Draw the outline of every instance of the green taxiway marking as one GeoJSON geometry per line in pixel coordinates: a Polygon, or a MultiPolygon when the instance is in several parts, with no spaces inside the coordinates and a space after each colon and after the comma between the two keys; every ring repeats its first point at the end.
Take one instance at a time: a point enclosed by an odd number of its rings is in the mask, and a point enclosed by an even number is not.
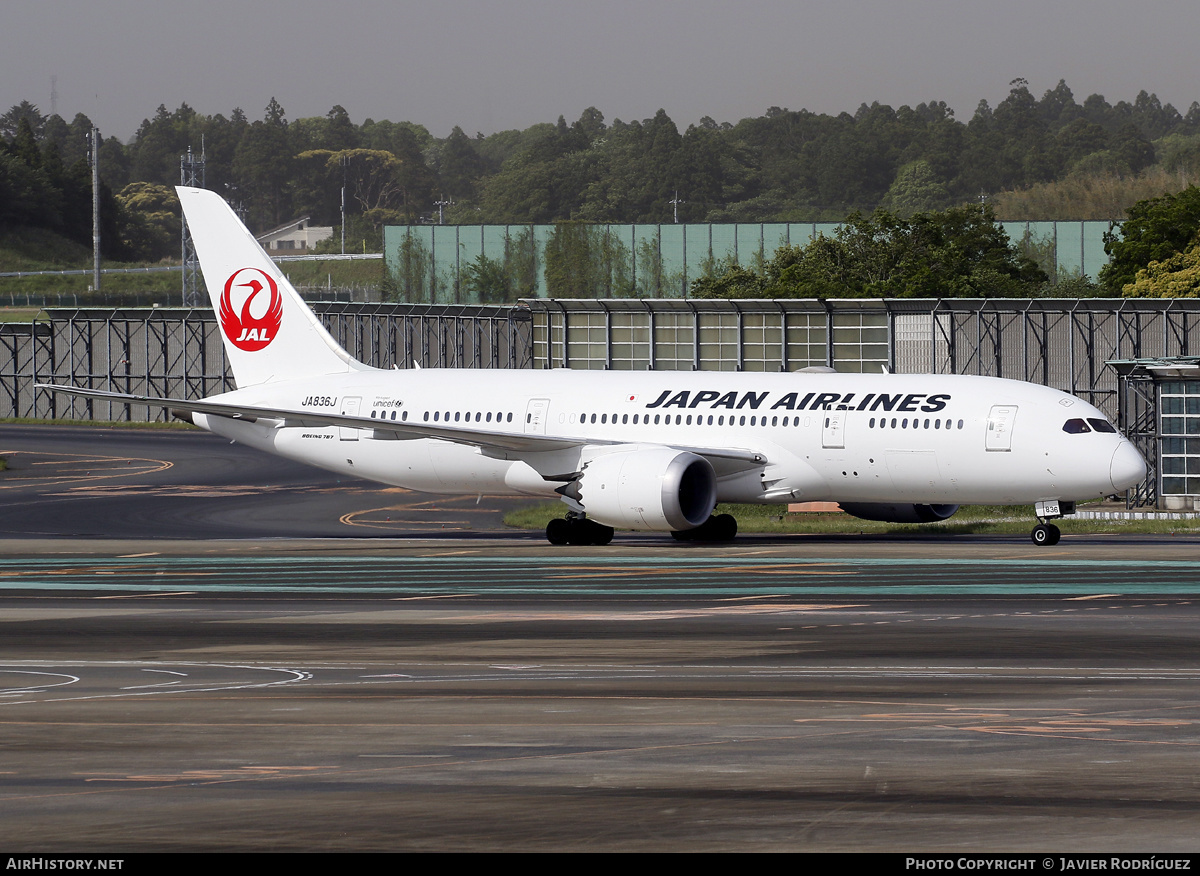
{"type": "Polygon", "coordinates": [[[603,558],[543,556],[532,558],[508,557],[341,557],[321,558],[157,557],[114,559],[0,560],[0,590],[27,590],[152,593],[187,590],[196,593],[286,593],[392,595],[473,593],[482,596],[635,596],[712,597],[758,595],[904,596],[1091,595],[1099,593],[1185,595],[1200,594],[1200,563],[1182,560],[1132,561],[1061,559],[922,559],[791,557],[756,558],[720,557],[603,558]]]}

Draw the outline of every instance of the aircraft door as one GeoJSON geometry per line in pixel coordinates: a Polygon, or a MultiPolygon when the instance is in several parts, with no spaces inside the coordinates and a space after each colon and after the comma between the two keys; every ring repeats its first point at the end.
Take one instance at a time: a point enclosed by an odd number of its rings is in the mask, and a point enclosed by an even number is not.
{"type": "Polygon", "coordinates": [[[1011,452],[1012,431],[1018,408],[1013,405],[994,405],[990,410],[987,422],[985,445],[987,451],[1011,452]]]}
{"type": "MultiPolygon", "coordinates": [[[[361,397],[343,397],[340,413],[345,416],[358,416],[361,404],[361,397]]],[[[359,440],[359,428],[344,427],[339,427],[339,436],[341,441],[355,441],[359,440]]]]}
{"type": "Polygon", "coordinates": [[[820,413],[823,417],[822,440],[823,447],[827,449],[844,449],[844,431],[846,410],[827,410],[820,413]]]}
{"type": "Polygon", "coordinates": [[[528,402],[524,433],[529,434],[546,434],[546,417],[550,399],[542,398],[535,398],[528,402]]]}

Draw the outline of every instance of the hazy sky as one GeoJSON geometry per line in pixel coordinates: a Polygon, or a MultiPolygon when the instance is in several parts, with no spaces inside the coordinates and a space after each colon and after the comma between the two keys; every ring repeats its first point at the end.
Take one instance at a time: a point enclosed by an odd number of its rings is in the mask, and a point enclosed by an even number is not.
{"type": "Polygon", "coordinates": [[[51,77],[57,77],[57,112],[67,120],[84,111],[106,135],[128,140],[161,103],[172,111],[185,101],[203,114],[228,113],[239,106],[254,120],[275,95],[291,119],[324,114],[336,103],[345,106],[355,124],[370,118],[418,122],[442,137],[456,124],[472,135],[578,116],[592,104],[610,121],[649,118],[661,106],[682,129],[704,116],[732,122],[776,106],[837,114],[876,100],[896,106],[944,99],[965,122],[981,98],[995,106],[1016,76],[1026,78],[1036,96],[1065,78],[1079,102],[1092,93],[1130,102],[1142,88],[1184,112],[1200,95],[1196,58],[1200,3],[1180,0],[1010,0],[980,4],[962,0],[791,0],[552,0],[340,0],[275,0],[0,0],[0,111],[26,98],[51,112],[51,77]]]}

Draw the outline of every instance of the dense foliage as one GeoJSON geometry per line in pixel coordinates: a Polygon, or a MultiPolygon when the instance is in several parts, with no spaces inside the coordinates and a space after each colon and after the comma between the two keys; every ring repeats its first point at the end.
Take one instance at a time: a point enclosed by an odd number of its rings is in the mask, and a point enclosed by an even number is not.
{"type": "Polygon", "coordinates": [[[1048,277],[1032,260],[1020,254],[1008,239],[989,208],[971,205],[942,212],[918,213],[907,220],[881,210],[870,216],[853,213],[832,237],[820,236],[805,246],[784,246],[758,271],[735,264],[717,265],[692,284],[691,295],[707,298],[856,298],[1024,297],[1038,294],[1048,277]]]}
{"type": "MultiPolygon", "coordinates": [[[[733,124],[705,118],[683,131],[661,110],[648,120],[608,122],[598,108],[587,108],[577,120],[471,137],[458,127],[441,140],[417,123],[366,120],[356,125],[340,105],[319,117],[291,119],[273,98],[256,121],[239,109],[208,117],[184,104],[172,112],[162,105],[127,142],[108,136],[99,147],[108,255],[151,258],[174,255],[179,243],[170,187],[178,183],[180,157],[190,149],[206,158],[206,184],[239,205],[256,232],[306,214],[317,224],[338,225],[344,184],[350,223],[376,236],[382,225],[436,221],[439,209],[450,223],[637,222],[836,221],[852,216],[845,236],[827,240],[794,265],[795,283],[830,290],[846,284],[917,294],[944,287],[967,293],[982,286],[982,270],[1023,283],[1029,278],[1006,263],[965,271],[939,241],[937,210],[967,222],[960,205],[985,199],[1000,206],[1001,218],[1120,218],[1122,211],[1145,194],[1133,182],[1156,170],[1153,186],[1170,186],[1200,170],[1200,103],[1182,113],[1148,93],[1112,105],[1098,94],[1078,103],[1065,82],[1035,98],[1024,80],[1014,80],[1009,95],[994,108],[982,101],[965,123],[943,101],[894,108],[876,103],[837,116],[776,107],[733,124]],[[858,278],[836,266],[837,248],[861,243],[863,222],[885,227],[882,235],[939,253],[947,262],[891,280],[870,272],[898,257],[872,242],[871,271],[858,278]],[[1010,196],[1023,192],[1038,193],[1023,202],[1010,196]]],[[[24,225],[51,228],[74,240],[90,239],[90,179],[85,158],[91,121],[79,114],[69,123],[24,101],[0,116],[0,230],[24,225]]],[[[545,271],[556,276],[579,261],[579,252],[606,244],[563,232],[561,250],[545,253],[545,271]]],[[[473,266],[471,282],[491,298],[512,281],[513,270],[493,262],[473,266]]],[[[633,294],[643,286],[640,278],[606,277],[604,281],[633,294]]],[[[600,280],[562,276],[560,286],[600,280]]],[[[629,264],[646,254],[625,253],[629,264]]]]}
{"type": "Polygon", "coordinates": [[[1194,245],[1200,229],[1200,189],[1193,186],[1181,192],[1141,201],[1129,208],[1126,218],[1119,230],[1113,229],[1105,236],[1105,247],[1111,261],[1101,271],[1100,281],[1112,295],[1133,294],[1161,297],[1164,293],[1163,282],[1176,291],[1168,297],[1178,297],[1181,278],[1170,278],[1166,276],[1183,266],[1163,267],[1157,263],[1168,261],[1194,245]],[[1145,272],[1153,267],[1157,282],[1151,283],[1145,272]]]}

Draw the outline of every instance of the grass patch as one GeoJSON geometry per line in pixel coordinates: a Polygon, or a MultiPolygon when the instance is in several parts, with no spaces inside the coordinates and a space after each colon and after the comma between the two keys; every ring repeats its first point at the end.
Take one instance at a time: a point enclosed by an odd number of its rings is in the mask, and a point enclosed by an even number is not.
{"type": "Polygon", "coordinates": [[[0,323],[31,323],[43,310],[39,307],[8,307],[0,306],[0,323]]]}
{"type": "MultiPolygon", "coordinates": [[[[947,521],[924,524],[901,524],[862,520],[843,513],[787,513],[785,505],[720,504],[715,513],[728,513],[737,518],[740,533],[795,534],[935,535],[956,534],[985,534],[1028,535],[1036,522],[1031,506],[964,506],[947,521]]],[[[1123,532],[1150,534],[1200,533],[1200,520],[1098,520],[1065,518],[1054,521],[1064,534],[1097,534],[1123,532]]],[[[550,520],[565,515],[562,502],[543,502],[514,509],[504,516],[504,523],[514,529],[543,530],[550,520]]]]}

